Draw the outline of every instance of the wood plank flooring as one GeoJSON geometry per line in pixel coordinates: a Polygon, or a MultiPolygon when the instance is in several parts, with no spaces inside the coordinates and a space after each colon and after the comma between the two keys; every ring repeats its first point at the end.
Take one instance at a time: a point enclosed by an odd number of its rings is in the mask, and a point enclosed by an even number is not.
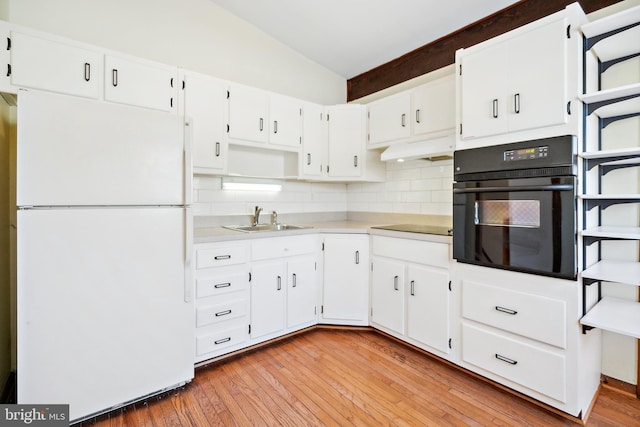
{"type": "MultiPolygon", "coordinates": [[[[348,330],[317,329],[250,352],[197,369],[195,379],[184,388],[98,419],[84,421],[84,425],[178,427],[207,426],[547,426],[573,426],[577,424],[397,342],[370,330],[348,330]]],[[[586,426],[640,426],[640,399],[603,388],[586,426]]]]}

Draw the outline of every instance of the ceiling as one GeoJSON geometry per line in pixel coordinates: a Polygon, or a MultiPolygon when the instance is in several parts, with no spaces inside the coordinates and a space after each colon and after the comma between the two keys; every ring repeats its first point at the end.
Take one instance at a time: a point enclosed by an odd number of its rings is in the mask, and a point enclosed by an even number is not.
{"type": "Polygon", "coordinates": [[[348,79],[374,68],[517,2],[513,0],[332,0],[310,1],[306,0],[210,0],[310,59],[348,79]]]}

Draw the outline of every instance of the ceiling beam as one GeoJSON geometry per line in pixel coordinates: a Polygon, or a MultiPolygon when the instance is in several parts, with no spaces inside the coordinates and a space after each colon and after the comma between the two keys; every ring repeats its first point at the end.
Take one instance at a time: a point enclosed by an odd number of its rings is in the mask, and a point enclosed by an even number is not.
{"type": "MultiPolygon", "coordinates": [[[[574,1],[566,0],[522,0],[496,13],[486,17],[450,34],[412,51],[402,56],[366,72],[347,80],[347,101],[352,101],[454,63],[455,59],[455,51],[460,48],[466,48],[504,33],[561,10],[574,1]]],[[[579,2],[585,12],[590,13],[618,2],[622,0],[580,0],[579,2]]]]}

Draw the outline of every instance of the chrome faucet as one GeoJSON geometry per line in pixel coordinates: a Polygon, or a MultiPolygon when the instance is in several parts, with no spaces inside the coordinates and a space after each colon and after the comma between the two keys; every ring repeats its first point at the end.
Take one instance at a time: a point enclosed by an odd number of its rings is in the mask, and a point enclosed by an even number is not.
{"type": "Polygon", "coordinates": [[[254,219],[252,225],[255,226],[259,224],[259,219],[262,208],[258,206],[255,206],[254,215],[254,219]]]}
{"type": "Polygon", "coordinates": [[[276,211],[274,209],[272,212],[272,224],[274,225],[278,225],[278,215],[276,211]]]}

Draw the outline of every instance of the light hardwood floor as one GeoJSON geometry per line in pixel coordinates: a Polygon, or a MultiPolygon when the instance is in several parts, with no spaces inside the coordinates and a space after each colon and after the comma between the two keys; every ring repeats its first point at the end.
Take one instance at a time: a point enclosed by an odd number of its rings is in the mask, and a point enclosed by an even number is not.
{"type": "MultiPolygon", "coordinates": [[[[573,426],[577,424],[404,345],[370,330],[348,330],[316,329],[253,351],[197,369],[195,379],[185,387],[169,394],[84,423],[102,426],[293,426],[532,426],[573,426]]],[[[603,388],[586,426],[640,426],[640,399],[603,388]]]]}

